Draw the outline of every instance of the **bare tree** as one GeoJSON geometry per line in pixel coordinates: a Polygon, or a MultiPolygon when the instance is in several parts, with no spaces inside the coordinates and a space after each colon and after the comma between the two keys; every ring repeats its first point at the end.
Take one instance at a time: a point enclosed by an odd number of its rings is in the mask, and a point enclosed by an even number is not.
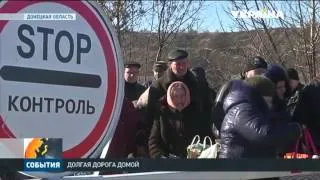
{"type": "Polygon", "coordinates": [[[130,60],[131,59],[132,45],[131,41],[133,41],[131,33],[135,30],[136,29],[134,28],[139,26],[141,22],[141,18],[145,15],[146,11],[144,8],[143,2],[140,0],[136,1],[132,0],[125,0],[127,1],[119,0],[110,1],[106,0],[97,0],[97,1],[101,6],[110,19],[114,26],[116,30],[119,42],[121,46],[124,53],[124,54],[128,54],[130,60]],[[129,38],[129,43],[125,44],[124,43],[126,38],[129,38]]]}
{"type": "MultiPolygon", "coordinates": [[[[276,40],[271,34],[271,29],[268,20],[261,18],[257,18],[251,17],[247,18],[236,18],[232,17],[238,26],[240,30],[247,32],[252,44],[251,48],[256,48],[255,50],[258,55],[262,55],[266,57],[272,61],[284,64],[282,58],[281,53],[278,49],[276,40]]],[[[257,0],[249,2],[245,0],[238,1],[232,0],[232,10],[237,11],[250,11],[254,10],[259,11],[263,11],[265,6],[263,1],[258,2],[257,0]]],[[[231,16],[231,8],[227,11],[231,16]]]]}
{"type": "Polygon", "coordinates": [[[188,27],[198,21],[198,14],[202,7],[203,1],[190,1],[192,0],[186,1],[159,0],[154,2],[155,8],[154,8],[156,16],[156,21],[155,21],[157,29],[157,36],[158,50],[156,58],[156,62],[157,61],[161,60],[164,48],[172,42],[171,40],[175,38],[178,32],[184,31],[188,27]]]}
{"type": "Polygon", "coordinates": [[[317,66],[318,50],[317,48],[320,42],[320,37],[319,14],[315,12],[319,11],[320,5],[319,1],[314,0],[304,1],[286,1],[282,2],[280,7],[279,2],[269,0],[265,1],[257,1],[251,2],[243,0],[244,1],[232,1],[232,8],[240,11],[249,10],[254,10],[259,11],[264,10],[276,12],[280,9],[285,10],[286,15],[285,18],[278,17],[280,18],[270,20],[261,18],[254,18],[252,17],[248,20],[237,18],[234,19],[237,24],[249,34],[255,33],[259,38],[255,42],[253,36],[249,35],[252,40],[253,47],[262,47],[257,44],[263,44],[263,48],[259,51],[268,52],[268,57],[285,66],[289,64],[293,65],[300,70],[305,77],[304,72],[308,72],[308,77],[304,80],[311,79],[317,76],[319,70],[317,66]],[[278,28],[277,29],[273,28],[275,24],[278,28]],[[262,28],[263,33],[260,32],[262,28]]]}

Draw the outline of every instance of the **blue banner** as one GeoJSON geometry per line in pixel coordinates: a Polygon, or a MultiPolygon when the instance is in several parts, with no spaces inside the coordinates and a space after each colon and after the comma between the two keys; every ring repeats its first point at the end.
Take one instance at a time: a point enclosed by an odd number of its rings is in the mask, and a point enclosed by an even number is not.
{"type": "Polygon", "coordinates": [[[35,171],[42,172],[40,171],[51,172],[62,172],[64,171],[64,167],[63,160],[59,159],[25,159],[24,162],[24,171],[35,171]]]}

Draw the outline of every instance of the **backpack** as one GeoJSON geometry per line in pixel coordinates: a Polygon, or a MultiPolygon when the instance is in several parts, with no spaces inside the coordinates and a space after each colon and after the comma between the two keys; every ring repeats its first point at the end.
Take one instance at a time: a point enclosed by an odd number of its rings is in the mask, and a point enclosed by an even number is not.
{"type": "Polygon", "coordinates": [[[223,105],[225,97],[226,97],[230,90],[232,83],[232,81],[229,81],[229,82],[223,85],[218,92],[217,96],[216,96],[214,104],[212,108],[212,111],[211,116],[213,124],[212,125],[212,131],[216,138],[219,138],[220,135],[219,131],[220,129],[225,116],[225,113],[223,109],[223,105]]]}

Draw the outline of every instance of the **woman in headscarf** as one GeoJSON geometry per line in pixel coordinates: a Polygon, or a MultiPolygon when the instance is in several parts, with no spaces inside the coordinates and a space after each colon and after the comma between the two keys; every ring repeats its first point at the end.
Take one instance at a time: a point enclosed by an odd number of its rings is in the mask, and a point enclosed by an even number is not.
{"type": "Polygon", "coordinates": [[[169,87],[166,95],[160,99],[158,111],[153,122],[153,126],[149,138],[149,153],[151,158],[186,157],[186,149],[188,145],[191,141],[195,134],[199,133],[201,129],[197,127],[196,117],[193,117],[192,113],[189,109],[190,101],[190,93],[188,88],[183,82],[179,81],[174,81],[169,87]]]}

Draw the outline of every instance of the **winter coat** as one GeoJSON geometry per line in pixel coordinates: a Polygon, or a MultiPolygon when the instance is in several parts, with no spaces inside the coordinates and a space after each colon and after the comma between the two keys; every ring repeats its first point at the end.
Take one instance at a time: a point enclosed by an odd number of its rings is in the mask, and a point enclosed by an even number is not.
{"type": "Polygon", "coordinates": [[[188,70],[186,75],[182,79],[178,79],[171,70],[170,67],[164,74],[164,75],[152,83],[150,87],[148,100],[147,115],[147,119],[152,121],[148,122],[150,129],[151,129],[153,123],[154,115],[156,111],[156,105],[160,98],[166,94],[168,88],[171,83],[177,81],[181,81],[186,84],[190,91],[191,99],[190,110],[203,122],[198,123],[203,125],[202,129],[206,129],[202,132],[201,136],[212,135],[210,119],[208,113],[211,113],[211,108],[204,107],[210,105],[211,98],[205,96],[205,89],[201,88],[199,82],[195,76],[188,70]]]}
{"type": "Polygon", "coordinates": [[[216,95],[214,102],[214,104],[212,107],[211,113],[212,131],[215,137],[220,137],[219,132],[221,128],[221,125],[223,121],[225,114],[224,110],[223,109],[223,103],[225,99],[226,95],[228,95],[231,85],[234,80],[231,80],[221,86],[221,87],[216,95]]]}
{"type": "Polygon", "coordinates": [[[158,158],[162,156],[167,157],[171,154],[182,158],[186,158],[186,150],[187,146],[191,143],[192,139],[195,135],[200,133],[204,129],[200,129],[198,119],[192,111],[192,107],[190,106],[187,107],[180,112],[179,111],[175,111],[169,107],[166,101],[166,96],[160,99],[159,105],[160,107],[154,118],[153,124],[149,138],[149,154],[151,158],[158,158]]]}
{"type": "Polygon", "coordinates": [[[131,83],[125,82],[125,97],[128,98],[129,101],[133,101],[138,100],[138,99],[143,92],[144,92],[146,88],[142,85],[138,83],[131,83]]]}
{"type": "Polygon", "coordinates": [[[137,134],[141,136],[141,132],[143,135],[143,129],[137,128],[139,125],[141,118],[142,118],[140,113],[134,108],[133,104],[129,100],[125,98],[124,100],[122,109],[119,121],[118,122],[114,135],[111,141],[107,155],[108,158],[127,158],[128,154],[131,153],[135,153],[136,149],[137,141],[139,141],[139,138],[137,138],[137,134]]]}
{"type": "Polygon", "coordinates": [[[289,108],[291,107],[292,117],[293,121],[301,123],[306,125],[310,130],[316,145],[320,148],[320,109],[319,111],[320,103],[320,81],[313,81],[310,83],[305,85],[305,86],[302,90],[301,88],[299,95],[296,100],[296,103],[291,106],[288,107],[289,108]]]}
{"type": "Polygon", "coordinates": [[[261,95],[260,95],[250,86],[240,80],[236,80],[232,82],[229,93],[226,97],[223,106],[226,115],[222,123],[220,132],[221,142],[221,150],[219,154],[219,158],[243,158],[254,157],[258,158],[271,157],[276,157],[276,152],[286,147],[291,147],[291,144],[295,142],[300,135],[300,128],[298,124],[294,123],[290,124],[286,123],[281,123],[273,124],[271,120],[271,113],[261,95]]]}

